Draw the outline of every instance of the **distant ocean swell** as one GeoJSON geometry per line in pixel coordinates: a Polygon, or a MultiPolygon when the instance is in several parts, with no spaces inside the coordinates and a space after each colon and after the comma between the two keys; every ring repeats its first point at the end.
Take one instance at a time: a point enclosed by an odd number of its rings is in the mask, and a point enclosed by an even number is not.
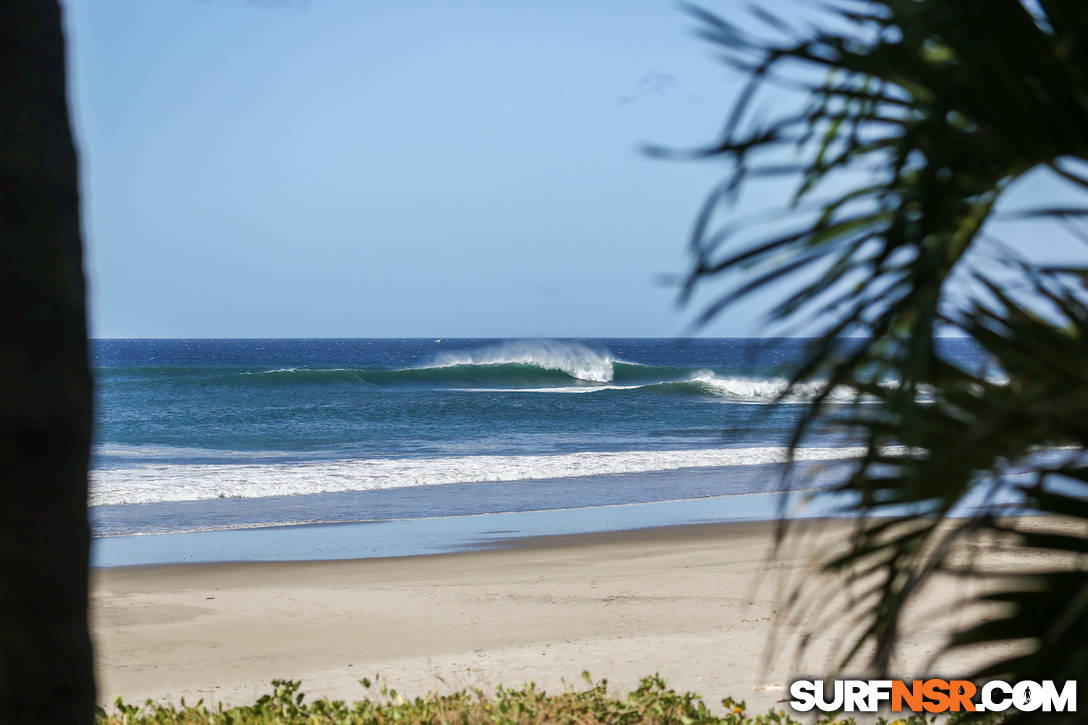
{"type": "MultiPolygon", "coordinates": [[[[284,386],[357,386],[362,390],[388,391],[422,389],[490,393],[512,392],[529,393],[593,393],[691,396],[728,402],[759,404],[777,402],[796,405],[811,400],[824,386],[819,382],[798,383],[786,396],[788,381],[782,377],[760,378],[725,374],[706,369],[643,365],[618,361],[609,361],[601,366],[567,370],[531,362],[463,362],[407,368],[280,368],[256,371],[219,370],[206,367],[186,367],[115,370],[105,369],[119,386],[127,381],[138,386],[151,377],[168,384],[205,384],[225,387],[284,386]]],[[[834,390],[828,402],[852,402],[856,398],[849,389],[834,390]]]]}
{"type": "MultiPolygon", "coordinates": [[[[432,458],[389,458],[281,463],[149,464],[93,471],[91,505],[105,505],[209,500],[219,498],[250,498],[409,487],[455,483],[517,481],[730,466],[753,466],[785,462],[788,451],[782,447],[606,452],[581,452],[553,455],[525,455],[503,456],[481,455],[432,458]]],[[[806,448],[796,450],[795,461],[839,461],[858,457],[864,450],[856,447],[806,448]]],[[[889,455],[899,451],[889,448],[889,455]]]]}
{"type": "MultiPolygon", "coordinates": [[[[784,374],[803,358],[808,341],[741,339],[616,339],[568,340],[390,339],[98,340],[93,343],[98,400],[90,500],[97,532],[134,533],[286,522],[428,517],[556,508],[730,495],[771,490],[787,455],[784,446],[804,407],[824,386],[818,380],[790,387],[784,374]]],[[[837,482],[861,451],[839,428],[816,425],[795,458],[806,463],[797,473],[828,486],[837,482]]],[[[952,340],[943,345],[950,360],[973,370],[986,361],[976,351],[952,340]]],[[[856,402],[855,391],[837,388],[827,401],[836,405],[856,402]]]]}
{"type": "MultiPolygon", "coordinates": [[[[601,379],[575,376],[569,373],[526,363],[464,363],[446,366],[400,369],[283,369],[241,374],[275,377],[277,382],[292,381],[300,384],[355,383],[385,388],[418,387],[484,392],[565,393],[636,392],[647,394],[686,395],[721,399],[733,402],[767,403],[776,401],[787,390],[788,382],[785,378],[760,379],[723,375],[707,370],[642,366],[614,361],[607,375],[597,370],[601,379]]],[[[798,384],[780,403],[806,403],[823,387],[821,382],[798,384]]],[[[843,389],[832,394],[832,401],[845,402],[853,401],[853,395],[843,389]]]]}

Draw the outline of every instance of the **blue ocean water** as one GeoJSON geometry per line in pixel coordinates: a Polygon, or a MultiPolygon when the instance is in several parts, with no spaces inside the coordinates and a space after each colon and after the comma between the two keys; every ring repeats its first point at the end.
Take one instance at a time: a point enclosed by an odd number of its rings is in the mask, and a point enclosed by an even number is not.
{"type": "MultiPolygon", "coordinates": [[[[586,340],[379,339],[97,340],[92,347],[98,394],[91,500],[95,536],[237,529],[275,525],[416,519],[508,512],[568,509],[758,493],[775,490],[786,437],[812,388],[803,388],[782,404],[773,404],[806,341],[793,339],[596,339],[586,340]]],[[[806,486],[833,483],[856,449],[835,430],[817,430],[800,453],[807,464],[806,486]]],[[[979,355],[962,341],[948,340],[948,355],[968,363],[979,355]]]]}

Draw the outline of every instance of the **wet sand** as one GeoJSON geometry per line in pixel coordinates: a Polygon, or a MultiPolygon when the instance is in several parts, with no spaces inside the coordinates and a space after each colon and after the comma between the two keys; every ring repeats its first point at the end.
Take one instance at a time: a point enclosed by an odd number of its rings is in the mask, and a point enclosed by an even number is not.
{"type": "MultiPolygon", "coordinates": [[[[815,556],[840,540],[850,521],[806,521],[776,554],[773,543],[774,523],[709,524],[517,540],[500,549],[442,555],[338,561],[182,565],[99,569],[93,573],[93,627],[97,648],[100,700],[180,699],[246,703],[268,690],[272,678],[302,680],[306,694],[356,700],[364,694],[359,678],[381,676],[406,696],[436,690],[522,684],[530,679],[549,690],[580,685],[583,669],[619,690],[635,686],[641,676],[659,672],[673,687],[697,691],[713,704],[729,694],[762,711],[786,696],[785,686],[796,674],[829,674],[829,652],[843,641],[841,628],[820,626],[802,658],[790,646],[817,621],[812,614],[790,623],[780,616],[790,587],[812,573],[815,556]]],[[[903,676],[914,676],[942,643],[949,623],[922,615],[906,637],[899,669],[903,676]]],[[[950,583],[926,598],[917,610],[926,613],[968,593],[968,583],[950,583]]],[[[830,623],[837,622],[851,588],[844,582],[825,582],[830,623]]],[[[941,672],[956,669],[955,661],[942,663],[941,672]]],[[[958,609],[956,617],[978,616],[958,609]]]]}

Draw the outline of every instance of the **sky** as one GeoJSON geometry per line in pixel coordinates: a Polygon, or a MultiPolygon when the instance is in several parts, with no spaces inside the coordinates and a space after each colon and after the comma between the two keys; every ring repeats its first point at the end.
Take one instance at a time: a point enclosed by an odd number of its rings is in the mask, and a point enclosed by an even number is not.
{"type": "MultiPolygon", "coordinates": [[[[741,83],[692,32],[696,23],[673,2],[641,0],[548,3],[325,0],[65,0],[72,114],[80,157],[92,336],[99,337],[669,337],[686,332],[700,303],[678,310],[675,290],[660,283],[660,276],[685,271],[687,237],[701,201],[724,169],[717,164],[652,160],[639,150],[645,142],[688,148],[713,140],[741,83]]],[[[744,303],[699,332],[704,335],[759,336],[766,298],[744,303]]],[[[771,187],[760,202],[777,203],[790,190],[771,187]]],[[[797,2],[776,0],[763,6],[795,13],[797,2]]],[[[721,12],[741,12],[743,3],[708,4],[721,12]]]]}

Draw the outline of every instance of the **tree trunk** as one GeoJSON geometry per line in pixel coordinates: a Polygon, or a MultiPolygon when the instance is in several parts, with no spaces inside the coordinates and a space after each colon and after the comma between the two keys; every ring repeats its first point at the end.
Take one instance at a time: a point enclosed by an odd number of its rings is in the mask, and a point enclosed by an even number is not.
{"type": "Polygon", "coordinates": [[[79,208],[77,159],[67,113],[65,53],[61,13],[56,0],[1,0],[0,5],[0,488],[0,723],[86,723],[92,720],[95,697],[92,654],[87,619],[89,535],[86,501],[92,403],[91,381],[88,361],[79,208]]]}

